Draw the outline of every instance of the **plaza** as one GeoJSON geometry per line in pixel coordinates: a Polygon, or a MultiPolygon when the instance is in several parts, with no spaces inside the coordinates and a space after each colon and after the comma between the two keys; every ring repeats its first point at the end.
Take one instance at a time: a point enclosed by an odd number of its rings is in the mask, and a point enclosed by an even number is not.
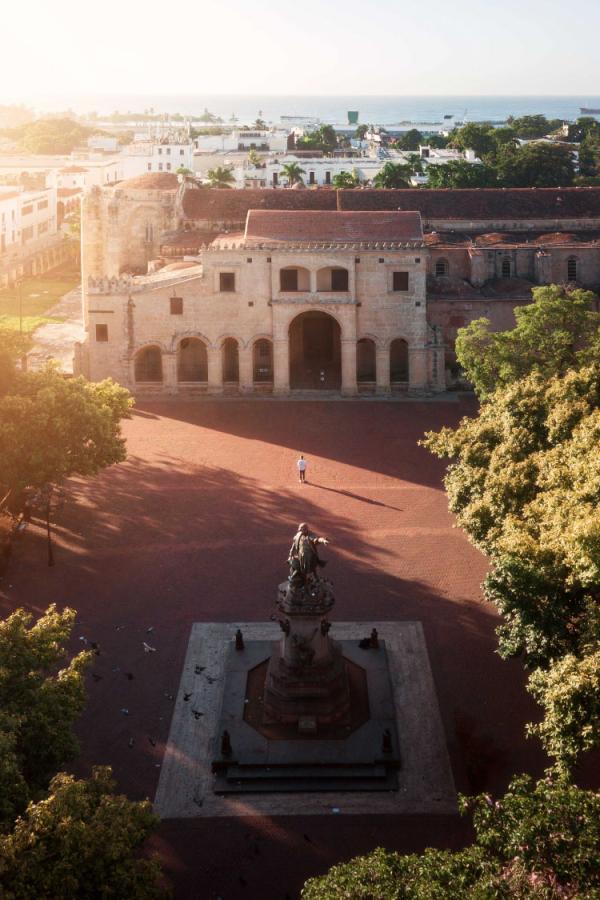
{"type": "MultiPolygon", "coordinates": [[[[129,460],[90,480],[72,481],[67,502],[56,518],[55,568],[46,567],[44,530],[34,522],[16,546],[10,568],[0,587],[3,616],[19,605],[39,613],[53,602],[79,610],[72,650],[98,643],[99,654],[88,678],[88,704],[77,729],[83,749],[74,771],[87,775],[92,764],[111,764],[121,790],[133,799],[156,796],[190,636],[195,623],[265,622],[272,610],[275,585],[285,577],[289,537],[302,520],[329,538],[327,574],[335,583],[337,601],[334,622],[390,622],[421,622],[455,786],[459,792],[502,791],[515,771],[541,773],[547,763],[536,742],[524,739],[524,724],[535,717],[535,705],[525,692],[521,663],[502,661],[495,652],[496,613],[480,599],[485,560],[453,526],[442,485],[443,466],[416,443],[426,430],[452,425],[475,408],[471,399],[445,394],[443,400],[351,401],[220,400],[140,402],[124,426],[129,460]],[[298,484],[294,463],[301,451],[309,461],[306,485],[298,484]]],[[[304,880],[339,861],[379,846],[410,851],[430,845],[456,847],[470,839],[467,825],[453,813],[354,813],[338,799],[322,814],[264,815],[247,795],[242,815],[164,819],[153,841],[180,898],[256,896],[267,899],[296,896],[304,880]]],[[[191,681],[190,710],[202,694],[191,681]]]]}

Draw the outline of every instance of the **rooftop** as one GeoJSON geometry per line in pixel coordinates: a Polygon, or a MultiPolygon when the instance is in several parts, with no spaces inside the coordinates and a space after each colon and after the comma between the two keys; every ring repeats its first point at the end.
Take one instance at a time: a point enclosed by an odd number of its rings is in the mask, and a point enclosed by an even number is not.
{"type": "Polygon", "coordinates": [[[176,190],[180,187],[178,177],[175,173],[162,172],[164,173],[157,172],[155,173],[151,172],[116,183],[115,187],[119,189],[132,190],[176,190]]]}
{"type": "Polygon", "coordinates": [[[422,241],[423,237],[420,214],[416,212],[356,212],[320,211],[316,214],[312,211],[249,210],[244,234],[246,243],[296,243],[317,242],[336,243],[359,242],[395,242],[422,241]]]}

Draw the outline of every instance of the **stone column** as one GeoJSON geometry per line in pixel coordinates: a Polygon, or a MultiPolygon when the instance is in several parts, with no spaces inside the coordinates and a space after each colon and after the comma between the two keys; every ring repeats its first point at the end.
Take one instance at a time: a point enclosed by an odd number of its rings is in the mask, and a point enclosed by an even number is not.
{"type": "Polygon", "coordinates": [[[421,392],[426,388],[427,382],[427,352],[425,347],[421,346],[409,347],[409,391],[421,392]]]}
{"type": "Polygon", "coordinates": [[[380,394],[390,393],[390,354],[389,347],[382,347],[376,346],[376,392],[380,394]]]}
{"type": "Polygon", "coordinates": [[[222,355],[220,347],[209,346],[207,349],[208,375],[208,387],[209,393],[221,393],[223,388],[222,365],[222,355]]]}
{"type": "Polygon", "coordinates": [[[172,394],[177,393],[178,389],[177,374],[177,356],[175,352],[162,353],[163,379],[163,386],[166,393],[172,394]]]}
{"type": "Polygon", "coordinates": [[[241,391],[247,393],[252,392],[253,388],[253,353],[251,345],[250,347],[239,347],[239,385],[241,391]]]}
{"type": "Polygon", "coordinates": [[[285,339],[273,339],[273,370],[274,376],[273,387],[274,393],[284,394],[289,392],[290,388],[289,379],[289,340],[286,335],[285,339]]]}
{"type": "Polygon", "coordinates": [[[341,367],[342,377],[341,390],[343,395],[352,396],[357,395],[356,358],[356,340],[341,340],[341,367]]]}

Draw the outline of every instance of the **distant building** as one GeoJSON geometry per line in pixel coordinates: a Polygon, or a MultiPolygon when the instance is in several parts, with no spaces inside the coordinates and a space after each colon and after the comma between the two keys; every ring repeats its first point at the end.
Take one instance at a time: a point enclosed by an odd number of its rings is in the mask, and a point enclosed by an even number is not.
{"type": "Polygon", "coordinates": [[[456,377],[454,342],[457,329],[484,315],[495,328],[512,327],[514,307],[530,302],[532,286],[556,282],[600,290],[600,188],[492,190],[213,190],[158,172],[85,193],[82,218],[82,260],[86,341],[77,350],[76,368],[96,380],[110,375],[139,393],[178,394],[231,391],[256,392],[329,388],[345,394],[440,391],[456,377]]]}

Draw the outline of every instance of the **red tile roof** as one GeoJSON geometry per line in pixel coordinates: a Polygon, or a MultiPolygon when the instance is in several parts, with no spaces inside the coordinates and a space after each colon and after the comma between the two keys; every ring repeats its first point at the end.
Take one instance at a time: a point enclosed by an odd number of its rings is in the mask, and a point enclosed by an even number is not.
{"type": "Polygon", "coordinates": [[[246,242],[289,242],[293,243],[312,242],[340,243],[351,242],[402,242],[422,240],[421,218],[419,212],[354,212],[320,211],[317,215],[312,211],[249,210],[247,219],[245,235],[246,242]]]}
{"type": "Polygon", "coordinates": [[[176,190],[179,186],[178,176],[175,173],[161,172],[150,172],[139,176],[119,182],[115,186],[120,189],[131,190],[176,190]]]}
{"type": "Polygon", "coordinates": [[[336,191],[293,191],[285,189],[232,189],[228,190],[218,189],[202,188],[186,190],[183,199],[183,212],[188,219],[197,219],[220,223],[232,223],[241,224],[245,222],[249,209],[320,210],[336,210],[336,191]]]}
{"type": "Polygon", "coordinates": [[[455,189],[340,190],[340,208],[347,210],[397,209],[404,210],[419,210],[425,220],[461,219],[472,220],[498,219],[589,218],[600,217],[600,188],[546,188],[540,189],[524,188],[520,189],[455,189]]]}

